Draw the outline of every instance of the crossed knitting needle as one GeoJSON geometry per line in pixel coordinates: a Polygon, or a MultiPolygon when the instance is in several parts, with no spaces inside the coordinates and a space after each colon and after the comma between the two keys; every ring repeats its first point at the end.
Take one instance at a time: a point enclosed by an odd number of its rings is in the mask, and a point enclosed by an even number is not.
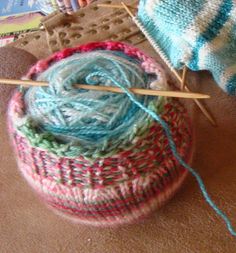
{"type": "MultiPolygon", "coordinates": [[[[185,79],[186,79],[187,67],[185,66],[183,70],[183,73],[182,78],[180,75],[173,67],[169,60],[168,59],[164,54],[160,48],[150,37],[147,33],[141,26],[136,18],[133,14],[130,8],[135,9],[137,9],[133,7],[125,4],[122,1],[120,5],[97,4],[101,7],[116,8],[125,9],[126,11],[132,19],[133,21],[137,26],[143,33],[151,45],[160,56],[165,63],[171,71],[175,76],[179,82],[181,91],[191,92],[190,91],[190,90],[187,86],[185,79]]],[[[195,96],[194,101],[205,116],[211,123],[214,126],[216,126],[216,122],[214,119],[201,102],[196,97],[195,96]]]]}
{"type": "MultiPolygon", "coordinates": [[[[210,98],[210,96],[205,94],[189,92],[177,91],[172,91],[156,90],[137,88],[128,88],[129,91],[135,94],[141,95],[156,96],[173,97],[180,98],[201,99],[206,99],[210,98]]],[[[73,86],[77,88],[90,90],[103,91],[118,93],[124,93],[124,90],[118,87],[106,86],[99,85],[78,84],[74,84],[73,86]]],[[[12,85],[33,86],[48,86],[48,83],[46,82],[30,80],[22,80],[10,79],[0,78],[0,83],[12,85]]]]}

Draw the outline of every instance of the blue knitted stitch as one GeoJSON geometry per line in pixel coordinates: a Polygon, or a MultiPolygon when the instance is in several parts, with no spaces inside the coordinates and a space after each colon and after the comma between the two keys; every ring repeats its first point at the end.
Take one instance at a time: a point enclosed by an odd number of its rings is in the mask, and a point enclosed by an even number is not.
{"type": "Polygon", "coordinates": [[[232,0],[218,0],[214,1],[208,0],[152,0],[140,0],[137,18],[151,38],[156,42],[168,58],[174,67],[178,69],[182,68],[184,64],[194,71],[201,70],[208,70],[212,72],[214,78],[219,85],[221,87],[230,94],[236,95],[236,83],[231,82],[236,74],[236,46],[236,3],[232,0]]]}

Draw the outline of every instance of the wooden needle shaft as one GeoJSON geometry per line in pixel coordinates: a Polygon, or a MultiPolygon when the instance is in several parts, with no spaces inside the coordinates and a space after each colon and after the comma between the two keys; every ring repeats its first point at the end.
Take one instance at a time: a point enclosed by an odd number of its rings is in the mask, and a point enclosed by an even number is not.
{"type": "MultiPolygon", "coordinates": [[[[159,96],[172,97],[184,98],[197,99],[205,99],[210,98],[210,96],[205,94],[188,92],[177,91],[173,91],[153,90],[150,89],[132,88],[127,89],[133,93],[141,95],[159,96]]],[[[36,81],[30,80],[25,80],[5,79],[1,79],[0,77],[0,83],[13,85],[14,84],[25,86],[48,86],[47,82],[36,81]]],[[[105,91],[119,93],[124,93],[124,92],[121,88],[108,86],[80,84],[74,84],[74,86],[78,88],[92,90],[101,91],[105,91]]]]}
{"type": "MultiPolygon", "coordinates": [[[[125,8],[120,4],[118,5],[113,4],[97,4],[98,7],[112,8],[123,9],[125,8]]],[[[129,8],[134,9],[136,10],[137,8],[130,5],[127,5],[129,8]]]]}
{"type": "Polygon", "coordinates": [[[181,84],[181,90],[182,92],[185,88],[185,84],[186,80],[187,69],[186,64],[183,69],[182,77],[181,84]]]}
{"type": "Polygon", "coordinates": [[[97,4],[98,7],[103,7],[110,8],[114,8],[123,9],[123,6],[121,5],[117,5],[103,4],[97,4]]]}
{"type": "MultiPolygon", "coordinates": [[[[204,99],[209,98],[209,95],[203,94],[199,94],[186,92],[176,91],[169,91],[157,90],[153,90],[137,88],[129,88],[128,90],[135,94],[141,95],[158,96],[172,97],[185,98],[190,98],[197,97],[201,99],[204,99]]],[[[76,85],[76,87],[78,86],[79,88],[86,89],[101,91],[101,87],[103,91],[106,91],[118,93],[124,93],[124,92],[121,88],[117,87],[100,86],[84,85],[76,85]]]]}
{"type": "Polygon", "coordinates": [[[124,4],[124,2],[121,2],[121,3],[123,7],[129,15],[133,18],[134,18],[134,16],[132,12],[130,10],[127,5],[124,4]]]}

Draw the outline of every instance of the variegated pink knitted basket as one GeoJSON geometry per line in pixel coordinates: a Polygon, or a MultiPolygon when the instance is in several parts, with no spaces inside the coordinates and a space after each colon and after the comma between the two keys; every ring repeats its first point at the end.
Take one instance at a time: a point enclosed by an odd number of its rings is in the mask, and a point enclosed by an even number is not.
{"type": "MultiPolygon", "coordinates": [[[[81,155],[77,157],[70,157],[67,150],[76,148],[72,145],[66,149],[59,140],[49,138],[47,135],[39,133],[36,127],[28,121],[24,121],[25,109],[23,92],[17,91],[10,102],[9,109],[9,130],[15,149],[19,168],[30,185],[50,207],[77,222],[100,226],[106,226],[133,222],[147,216],[152,211],[171,198],[181,185],[188,173],[176,160],[172,153],[167,139],[161,126],[156,122],[151,122],[132,148],[118,150],[116,154],[109,157],[99,157],[92,159],[81,155]],[[20,126],[15,122],[21,122],[20,126]]],[[[182,104],[176,99],[167,99],[164,107],[161,116],[169,126],[179,154],[188,164],[192,156],[192,130],[186,110],[182,104]]],[[[112,42],[103,42],[99,43],[92,43],[74,48],[64,50],[53,55],[47,59],[39,62],[30,70],[28,77],[32,78],[39,73],[46,70],[48,66],[77,52],[87,52],[95,50],[110,50],[121,51],[130,56],[142,61],[144,66],[149,62],[154,69],[158,67],[153,60],[137,49],[122,43],[112,42]]]]}

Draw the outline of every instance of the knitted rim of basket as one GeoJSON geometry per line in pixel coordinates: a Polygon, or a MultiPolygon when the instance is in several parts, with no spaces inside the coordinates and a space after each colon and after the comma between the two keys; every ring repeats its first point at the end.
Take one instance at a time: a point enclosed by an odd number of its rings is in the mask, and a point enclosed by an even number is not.
{"type": "MultiPolygon", "coordinates": [[[[146,126],[145,131],[141,131],[139,137],[128,149],[118,150],[112,154],[93,157],[83,156],[80,151],[77,157],[66,151],[71,148],[78,148],[72,145],[62,144],[50,136],[37,132],[37,128],[24,117],[24,92],[17,91],[10,102],[9,113],[9,128],[17,155],[19,168],[29,183],[50,206],[79,222],[95,225],[110,225],[128,223],[144,217],[153,210],[168,200],[182,184],[187,172],[178,162],[171,152],[168,141],[161,126],[156,122],[150,120],[146,126]]],[[[192,141],[192,130],[186,110],[177,99],[167,99],[159,111],[161,116],[169,126],[179,154],[186,162],[190,162],[193,148],[192,141]]],[[[137,49],[121,43],[111,42],[92,43],[78,47],[61,51],[38,63],[30,70],[27,77],[34,78],[40,71],[45,70],[52,64],[71,55],[76,52],[86,52],[98,49],[122,51],[131,56],[140,59],[144,59],[144,63],[149,62],[152,66],[153,71],[159,74],[160,70],[152,59],[146,56],[137,49]]]]}

